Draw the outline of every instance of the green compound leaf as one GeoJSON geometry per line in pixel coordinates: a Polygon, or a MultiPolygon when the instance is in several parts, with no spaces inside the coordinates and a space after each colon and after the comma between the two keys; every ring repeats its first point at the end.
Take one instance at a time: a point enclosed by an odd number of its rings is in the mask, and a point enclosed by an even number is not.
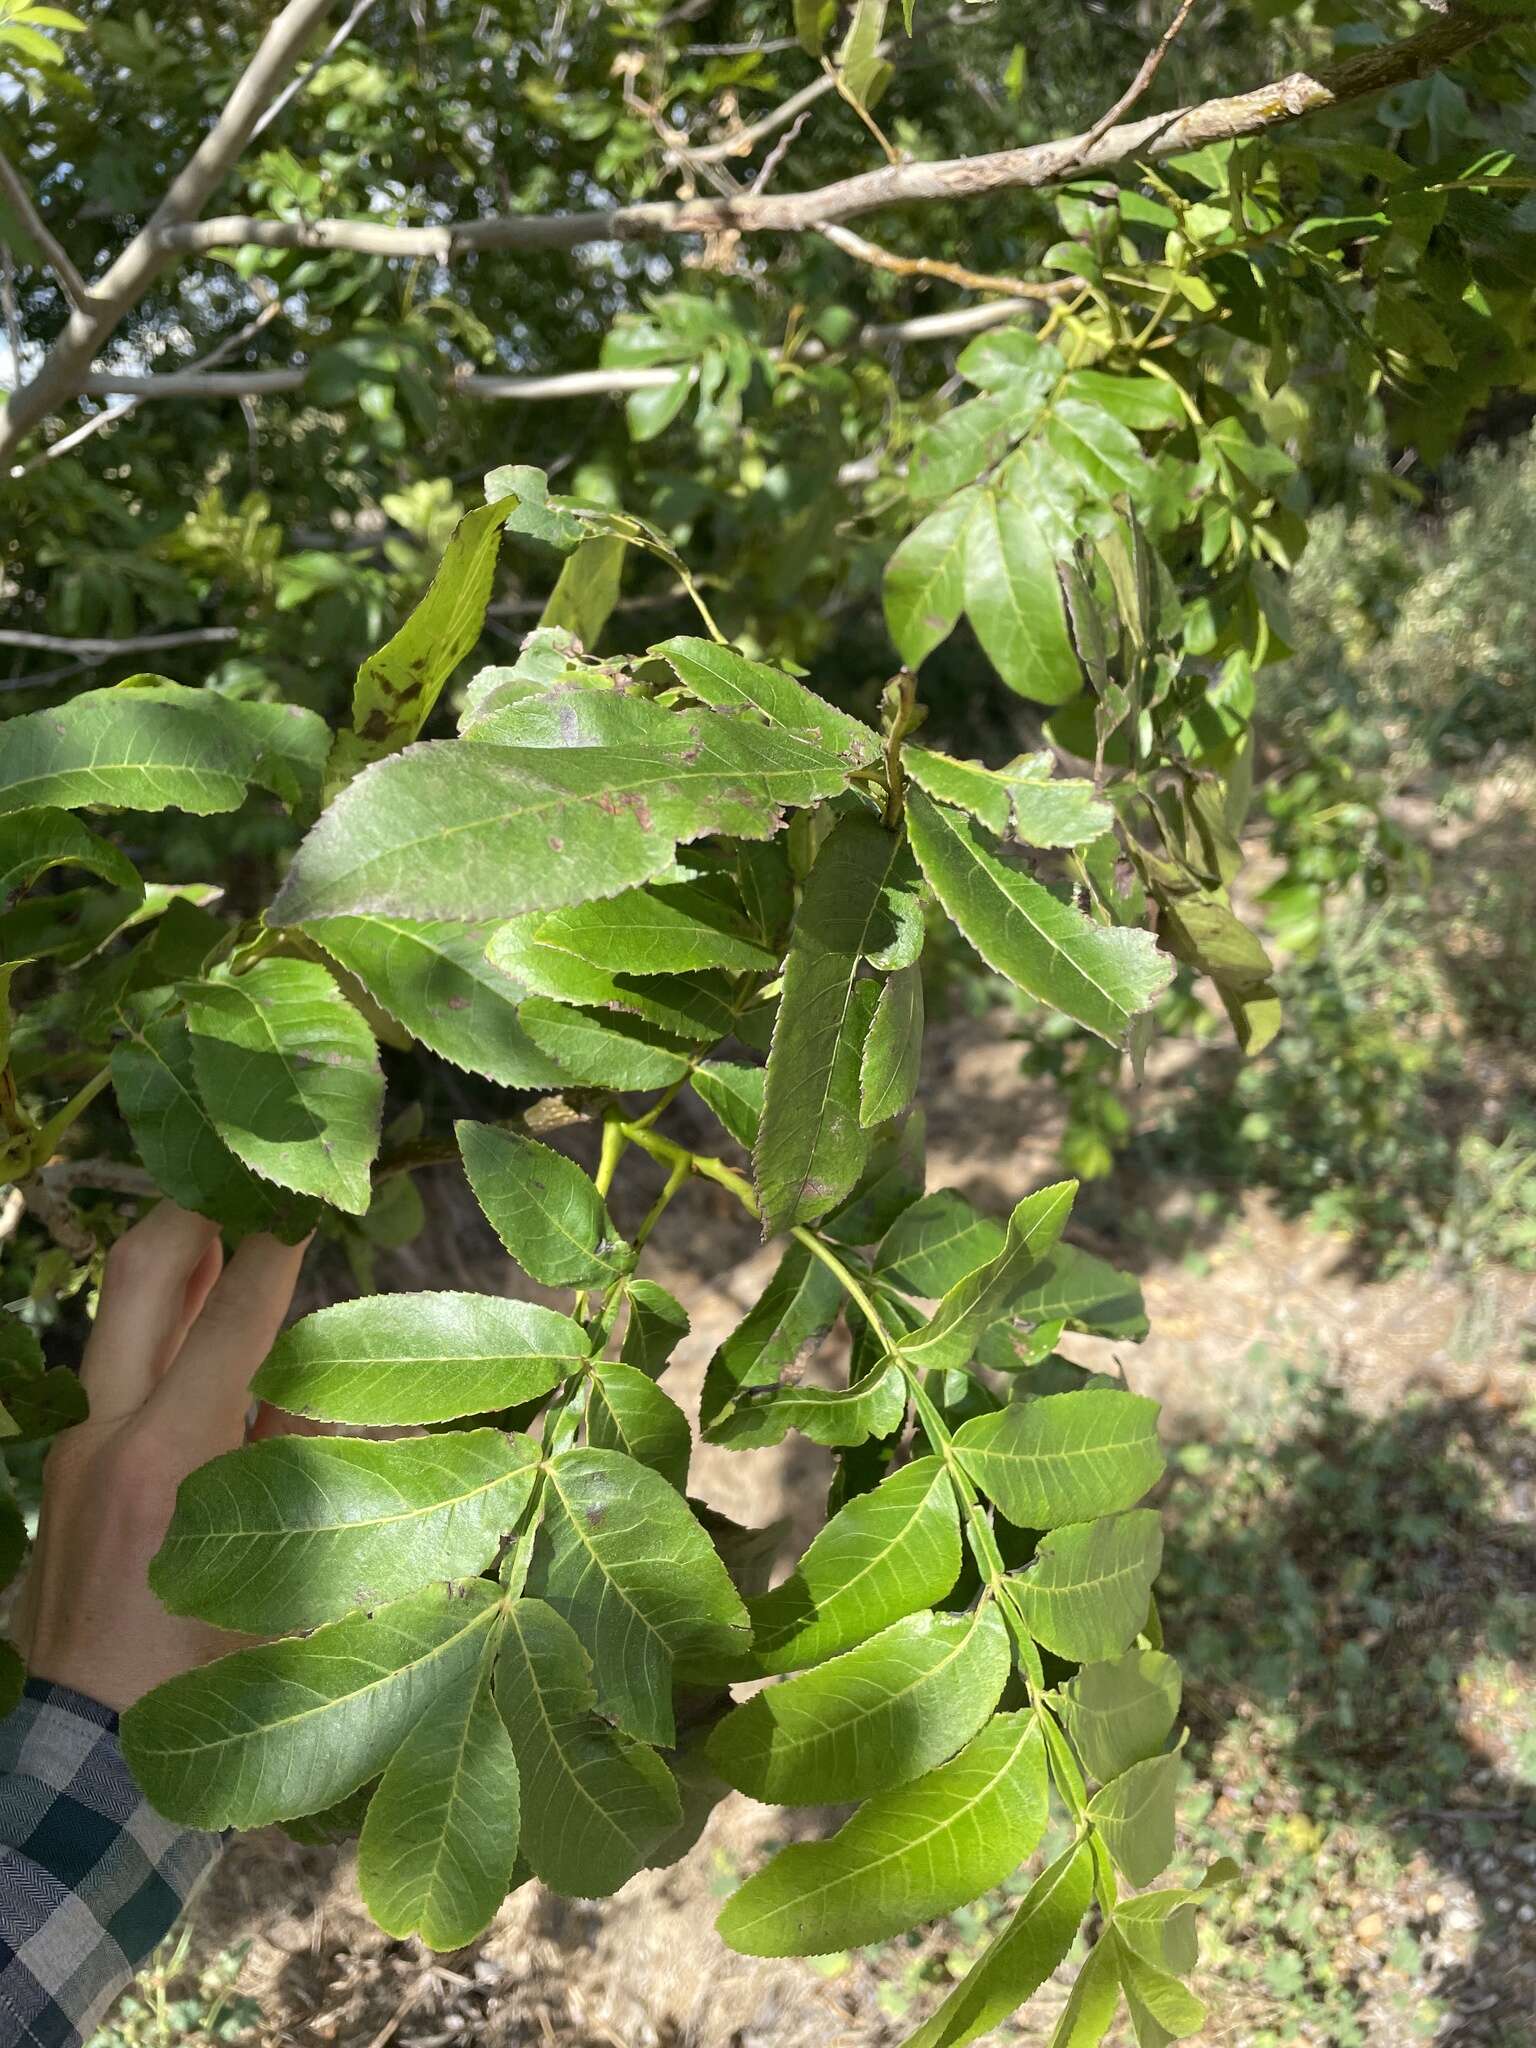
{"type": "Polygon", "coordinates": [[[864,723],[838,710],[782,671],[742,656],[734,650],[696,637],[680,636],[657,645],[650,652],[670,662],[691,695],[721,711],[750,711],[791,736],[811,741],[852,768],[866,766],[880,758],[880,741],[864,723]]]}
{"type": "Polygon", "coordinates": [[[925,1169],[926,1128],[923,1111],[916,1107],[904,1117],[870,1134],[868,1161],[851,1195],[819,1225],[820,1234],[840,1245],[863,1246],[880,1239],[898,1217],[922,1195],[925,1169]]]}
{"type": "Polygon", "coordinates": [[[381,1295],[333,1305],[301,1319],[281,1333],[253,1383],[253,1394],[292,1414],[364,1426],[432,1423],[514,1407],[550,1390],[585,1364],[592,1348],[581,1328],[567,1317],[539,1305],[468,1292],[443,1291],[381,1295]]]}
{"type": "Polygon", "coordinates": [[[469,512],[455,527],[429,589],[394,636],[360,665],[353,690],[352,731],[338,735],[332,758],[332,779],[345,780],[366,764],[393,753],[416,737],[453,670],[471,653],[481,634],[509,506],[494,502],[469,512]]]}
{"type": "Polygon", "coordinates": [[[914,529],[896,549],[887,566],[884,584],[884,610],[889,633],[907,667],[915,669],[953,630],[965,605],[967,551],[971,526],[979,510],[980,492],[968,490],[957,494],[914,529]]]}
{"type": "Polygon", "coordinates": [[[898,1621],[854,1650],[758,1693],[725,1717],[708,1741],[707,1755],[719,1774],[738,1789],[770,1804],[822,1804],[862,1798],[922,1775],[954,1754],[990,1716],[1006,1680],[1010,1659],[1007,1629],[991,1603],[970,1615],[920,1613],[898,1621]]]}
{"type": "Polygon", "coordinates": [[[629,1314],[620,1353],[621,1362],[653,1377],[661,1372],[678,1343],[688,1334],[691,1326],[687,1312],[665,1288],[650,1280],[632,1279],[626,1285],[629,1314]]]}
{"type": "Polygon", "coordinates": [[[592,1446],[617,1451],[653,1470],[680,1492],[685,1488],[693,1436],[687,1417],[644,1371],[627,1364],[602,1361],[593,1368],[586,1412],[588,1441],[592,1446]]]}
{"type": "Polygon", "coordinates": [[[186,990],[186,1011],[196,1085],[220,1138],[244,1163],[267,1179],[361,1215],[373,1199],[369,1169],[377,1150],[384,1086],[372,1033],[323,967],[313,963],[269,957],[235,979],[194,983],[186,990]]]}
{"type": "Polygon", "coordinates": [[[554,1610],[538,1599],[517,1599],[508,1605],[495,1676],[496,1701],[512,1740],[523,1782],[521,1853],[541,1882],[571,1897],[606,1897],[626,1882],[681,1820],[681,1804],[671,1775],[652,1749],[619,1733],[597,1715],[588,1659],[576,1634],[554,1610]]]}
{"type": "Polygon", "coordinates": [[[1126,1879],[1139,1889],[1151,1884],[1172,1859],[1175,1843],[1175,1811],[1184,1764],[1177,1749],[1137,1763],[1100,1788],[1089,1802],[1087,1813],[1126,1879]]]}
{"type": "Polygon", "coordinates": [[[484,958],[493,925],[446,922],[413,923],[376,916],[316,919],[306,927],[308,934],[343,968],[357,978],[380,1005],[421,1043],[467,1072],[482,1074],[506,1087],[558,1088],[565,1079],[557,1065],[536,1045],[517,1019],[517,990],[484,958]]]}
{"type": "Polygon", "coordinates": [[[1169,2041],[1198,2034],[1204,2027],[1209,2014],[1205,2003],[1176,1978],[1155,1968],[1119,1937],[1116,1927],[1119,1972],[1138,2048],[1165,2048],[1169,2041]]]}
{"type": "Polygon", "coordinates": [[[999,1714],[951,1761],[912,1783],[871,1798],[830,1841],[789,1845],[732,1897],[716,1923],[722,1938],[739,1953],[768,1956],[817,1955],[888,1938],[966,1903],[1008,1876],[1039,1841],[1047,1817],[1047,1777],[1042,1736],[1035,1714],[999,1714]]]}
{"type": "Polygon", "coordinates": [[[1058,706],[1078,694],[1083,679],[1068,632],[1056,567],[1057,555],[1033,510],[1018,499],[983,489],[967,524],[964,548],[964,605],[981,645],[1009,687],[1037,703],[1058,706]]]}
{"type": "Polygon", "coordinates": [[[1040,1643],[1060,1656],[1082,1663],[1120,1656],[1146,1622],[1150,1592],[1161,1561],[1162,1531],[1156,1512],[1140,1509],[1090,1523],[1072,1525],[1043,1535],[1032,1565],[1012,1582],[1028,1628],[1040,1643]]]}
{"type": "Polygon", "coordinates": [[[768,1447],[780,1442],[791,1429],[826,1447],[848,1447],[891,1434],[899,1427],[907,1406],[906,1386],[897,1367],[878,1364],[851,1385],[837,1390],[799,1384],[744,1392],[731,1410],[706,1432],[708,1440],[736,1450],[768,1447]]]}
{"type": "Polygon", "coordinates": [[[33,1330],[10,1315],[0,1315],[0,1401],[7,1426],[0,1433],[7,1443],[40,1440],[87,1419],[88,1399],[79,1377],[66,1366],[46,1368],[42,1348],[33,1330]]]}
{"type": "Polygon", "coordinates": [[[198,815],[238,809],[252,783],[267,774],[275,728],[270,713],[310,720],[323,733],[320,721],[294,707],[242,705],[211,690],[187,688],[158,678],[132,678],[115,688],[78,693],[64,703],[8,720],[0,779],[0,814],[48,806],[157,811],[173,807],[198,815]]]}
{"type": "Polygon", "coordinates": [[[690,1076],[692,1087],[733,1139],[749,1153],[756,1145],[762,1117],[766,1072],[765,1068],[725,1061],[705,1061],[690,1076]]]}
{"type": "Polygon", "coordinates": [[[906,773],[932,798],[961,808],[980,820],[997,838],[1039,848],[1071,847],[1091,843],[1113,827],[1114,813],[1089,780],[1055,777],[1053,758],[1048,754],[1024,755],[999,770],[908,745],[901,756],[906,773]]]}
{"type": "Polygon", "coordinates": [[[1131,1649],[1118,1659],[1085,1664],[1060,1694],[1060,1709],[1073,1742],[1090,1775],[1104,1783],[1160,1752],[1178,1716],[1183,1682],[1175,1659],[1155,1650],[1131,1649]]]}
{"type": "Polygon", "coordinates": [[[856,813],[840,819],[817,855],[795,916],[767,1069],[763,1118],[753,1159],[766,1235],[827,1214],[853,1189],[867,1155],[867,1139],[860,1122],[860,1040],[854,994],[861,957],[869,944],[898,847],[897,838],[869,817],[856,813]]]}
{"type": "MultiPolygon", "coordinates": [[[[49,870],[63,865],[82,868],[132,895],[143,896],[143,883],[131,862],[118,848],[91,831],[67,811],[43,808],[15,811],[0,817],[0,909],[49,870]]],[[[15,731],[18,720],[7,725],[7,739],[15,731]]]]}
{"type": "Polygon", "coordinates": [[[919,967],[915,963],[890,974],[882,985],[860,1059],[860,1123],[867,1128],[881,1124],[901,1114],[909,1106],[916,1089],[921,1058],[924,1023],[923,987],[919,967]]]}
{"type": "Polygon", "coordinates": [[[589,1085],[621,1090],[653,1090],[685,1079],[689,1071],[688,1047],[644,1021],[602,1011],[572,1007],[545,997],[530,997],[520,1009],[521,1022],[536,1045],[551,1061],[565,1085],[589,1085]]]}
{"type": "Polygon", "coordinates": [[[371,1613],[352,1614],[302,1639],[288,1639],[233,1653],[158,1686],[124,1714],[121,1746],[131,1769],[153,1804],[165,1817],[202,1828],[253,1827],[330,1807],[380,1772],[411,1729],[437,1701],[471,1682],[500,1609],[500,1589],[480,1580],[422,1591],[371,1613]]]}
{"type": "Polygon", "coordinates": [[[1018,1402],[965,1423],[954,1437],[955,1452],[967,1473],[1010,1521],[1025,1528],[1052,1529],[1070,1523],[1083,1523],[1133,1506],[1164,1471],[1164,1461],[1157,1435],[1158,1403],[1146,1397],[1105,1389],[1089,1389],[1018,1402]]]}
{"type": "Polygon", "coordinates": [[[1032,1885],[1009,1922],[930,2019],[908,2041],[905,2048],[962,2048],[995,2028],[1039,1989],[1065,1960],[1092,1898],[1093,1858],[1088,1842],[1079,1842],[1052,1863],[1032,1885]]]}
{"type": "Polygon", "coordinates": [[[967,1276],[999,1255],[1007,1238],[1004,1226],[979,1211],[958,1191],[944,1189],[925,1196],[899,1216],[880,1244],[873,1267],[878,1276],[916,1295],[932,1299],[940,1298],[967,1276]]]}
{"type": "Polygon", "coordinates": [[[665,1746],[673,1741],[672,1676],[674,1660],[708,1664],[735,1659],[748,1645],[747,1612],[708,1537],[679,1494],[657,1473],[612,1449],[590,1448],[561,1451],[547,1466],[548,1503],[528,1587],[570,1622],[592,1661],[598,1705],[629,1733],[665,1746]]]}
{"type": "Polygon", "coordinates": [[[1133,1277],[1121,1272],[1107,1262],[1073,1246],[1058,1243],[1014,1302],[1013,1315],[1033,1325],[1060,1322],[1068,1327],[1138,1343],[1147,1335],[1148,1325],[1141,1288],[1133,1277]]]}
{"type": "Polygon", "coordinates": [[[1159,952],[1150,932],[1102,927],[1016,869],[1005,864],[989,834],[958,812],[934,804],[919,791],[910,791],[907,809],[912,845],[929,883],[958,927],[985,962],[1027,993],[1109,1040],[1119,1043],[1132,1017],[1150,1007],[1172,979],[1174,962],[1159,952]]]}
{"type": "Polygon", "coordinates": [[[1041,1258],[1053,1250],[1072,1208],[1078,1182],[1065,1180],[1022,1199],[1011,1214],[1001,1249],[985,1264],[970,1271],[945,1293],[933,1317],[919,1331],[901,1340],[901,1352],[911,1364],[925,1370],[954,1368],[967,1362],[983,1332],[1007,1314],[1041,1258]]]}
{"type": "Polygon", "coordinates": [[[618,535],[602,534],[583,540],[564,562],[539,623],[543,628],[564,630],[574,635],[584,648],[594,649],[619,597],[628,543],[618,535]]]}
{"type": "Polygon", "coordinates": [[[1121,1946],[1108,1936],[1101,1938],[1083,1963],[1050,2041],[1049,2048],[1098,2048],[1115,2017],[1120,1995],[1119,1963],[1121,1946]]]}
{"type": "Polygon", "coordinates": [[[183,1480],[168,1532],[150,1567],[150,1585],[166,1608],[250,1633],[272,1633],[333,1620],[355,1608],[379,1606],[433,1581],[473,1576],[489,1564],[530,1497],[539,1448],[525,1437],[485,1429],[380,1443],[349,1438],[291,1436],[266,1439],[215,1458],[183,1480]]]}
{"type": "Polygon", "coordinates": [[[614,1230],[595,1184],[575,1163],[531,1138],[483,1124],[460,1120],[454,1128],[474,1196],[509,1253],[533,1279],[547,1286],[603,1287],[623,1274],[628,1250],[614,1230]]]}
{"type": "Polygon", "coordinates": [[[705,711],[672,714],[660,733],[622,746],[529,747],[457,740],[419,744],[368,769],[343,791],[303,842],[267,918],[274,924],[303,923],[314,917],[365,912],[419,919],[500,919],[618,894],[669,869],[676,845],[714,833],[747,838],[772,837],[785,806],[810,804],[843,788],[848,773],[841,761],[786,735],[705,711]]]}
{"type": "Polygon", "coordinates": [[[791,1243],[759,1300],[716,1350],[707,1368],[701,1400],[701,1428],[710,1441],[746,1389],[775,1386],[781,1375],[815,1347],[831,1328],[841,1309],[843,1297],[839,1280],[803,1244],[791,1243]]]}
{"type": "Polygon", "coordinates": [[[618,976],[558,948],[541,944],[534,935],[543,918],[536,916],[510,920],[493,929],[486,956],[494,972],[507,978],[520,1000],[531,994],[578,1006],[606,1009],[633,1015],[694,1045],[710,1045],[731,1031],[736,1018],[730,1002],[731,984],[726,976],[703,970],[689,976],[618,976]]]}
{"type": "Polygon", "coordinates": [[[538,924],[536,942],[601,964],[605,972],[647,975],[716,968],[738,973],[769,973],[777,967],[777,956],[749,938],[719,899],[695,884],[658,884],[559,912],[538,924]]]}
{"type": "Polygon", "coordinates": [[[752,1667],[768,1674],[796,1670],[839,1654],[904,1616],[940,1601],[954,1585],[960,1566],[958,1505],[950,1479],[938,1459],[925,1457],[893,1473],[870,1492],[853,1497],[816,1535],[788,1578],[770,1592],[747,1603],[753,1630],[752,1667]]]}
{"type": "Polygon", "coordinates": [[[484,1931],[505,1897],[512,1880],[520,1827],[520,1784],[514,1749],[490,1692],[488,1667],[483,1665],[471,1681],[426,1712],[388,1764],[369,1805],[357,1843],[358,1882],[369,1911],[385,1932],[400,1940],[417,1933],[429,1948],[443,1952],[463,1947],[484,1931]]]}
{"type": "Polygon", "coordinates": [[[110,1058],[114,1090],[141,1159],[162,1192],[182,1206],[212,1218],[239,1234],[266,1230],[294,1242],[314,1225],[316,1210],[313,1198],[290,1194],[252,1172],[224,1143],[199,1093],[194,1071],[192,1043],[184,1018],[173,1016],[146,1024],[138,1036],[116,1045],[110,1058]]]}

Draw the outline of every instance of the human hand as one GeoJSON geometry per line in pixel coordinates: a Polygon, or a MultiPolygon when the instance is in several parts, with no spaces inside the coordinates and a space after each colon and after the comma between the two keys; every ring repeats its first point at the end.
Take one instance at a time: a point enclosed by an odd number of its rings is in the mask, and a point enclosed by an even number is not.
{"type": "MultiPolygon", "coordinates": [[[[169,1615],[148,1587],[147,1567],[165,1535],[179,1483],[196,1467],[245,1441],[250,1381],[269,1351],[289,1306],[305,1249],[259,1234],[245,1239],[225,1267],[216,1224],[164,1201],[118,1240],[109,1253],[98,1313],[80,1371],[90,1402],[88,1419],[60,1436],[45,1462],[39,1533],[16,1632],[33,1676],[69,1686],[120,1712],[154,1686],[233,1647],[235,1639],[196,1619],[169,1615]]],[[[264,1409],[251,1435],[304,1426],[264,1409]]]]}

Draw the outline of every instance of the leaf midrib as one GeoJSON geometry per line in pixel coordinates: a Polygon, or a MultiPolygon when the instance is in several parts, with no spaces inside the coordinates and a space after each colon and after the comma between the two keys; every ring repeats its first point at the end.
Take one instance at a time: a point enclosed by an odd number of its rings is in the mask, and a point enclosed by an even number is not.
{"type": "MultiPolygon", "coordinates": [[[[1005,1760],[979,1790],[919,1836],[865,1862],[852,1872],[846,1870],[821,1884],[798,1891],[793,1908],[779,1904],[744,1922],[744,1931],[791,1912],[843,1885],[872,1883],[876,1872],[887,1864],[912,1858],[936,1837],[951,1830],[988,1797],[1015,1766],[1026,1745],[1040,1734],[1033,1714],[1005,1760]]],[[[837,1837],[826,1842],[807,1845],[818,1849],[834,1849],[837,1837]]],[[[921,1786],[921,1778],[902,1790],[913,1793],[921,1786]]]]}

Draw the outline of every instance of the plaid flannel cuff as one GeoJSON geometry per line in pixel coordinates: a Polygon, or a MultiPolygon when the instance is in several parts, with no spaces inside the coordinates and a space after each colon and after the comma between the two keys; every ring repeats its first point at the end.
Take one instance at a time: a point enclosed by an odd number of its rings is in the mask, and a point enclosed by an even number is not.
{"type": "Polygon", "coordinates": [[[79,2048],[133,1973],[171,1928],[196,1883],[218,1855],[219,1837],[167,1823],[147,1803],[120,1756],[115,1713],[69,1688],[30,1680],[20,1706],[0,1724],[0,2048],[79,2048]]]}

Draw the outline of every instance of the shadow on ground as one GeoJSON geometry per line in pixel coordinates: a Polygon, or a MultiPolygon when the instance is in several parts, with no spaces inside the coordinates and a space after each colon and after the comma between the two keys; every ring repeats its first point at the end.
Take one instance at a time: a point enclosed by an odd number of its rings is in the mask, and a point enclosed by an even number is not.
{"type": "MultiPolygon", "coordinates": [[[[1432,2039],[1461,2047],[1528,2044],[1536,1982],[1536,1436],[1493,1399],[1411,1394],[1385,1418],[1358,1414],[1334,1383],[1298,1381],[1290,1419],[1267,1443],[1185,1446],[1165,1504],[1169,1526],[1162,1608],[1168,1637],[1191,1679],[1186,1701],[1194,1776],[1220,1788],[1210,1825],[1250,1865],[1285,1847],[1301,1851],[1296,1897],[1308,1886],[1307,1862],[1336,1838],[1376,1838],[1397,1865],[1429,1866],[1431,1900],[1469,1888],[1479,1924],[1472,1940],[1442,1944],[1432,1909],[1406,1926],[1420,1957],[1422,1991],[1443,2009],[1432,2039]]],[[[1282,1881],[1269,1916],[1253,1919],[1250,1940],[1268,1943],[1263,1977],[1309,2001],[1366,2011],[1377,1989],[1392,1928],[1349,1905],[1331,1918],[1327,1890],[1287,1925],[1282,1881]]]]}

